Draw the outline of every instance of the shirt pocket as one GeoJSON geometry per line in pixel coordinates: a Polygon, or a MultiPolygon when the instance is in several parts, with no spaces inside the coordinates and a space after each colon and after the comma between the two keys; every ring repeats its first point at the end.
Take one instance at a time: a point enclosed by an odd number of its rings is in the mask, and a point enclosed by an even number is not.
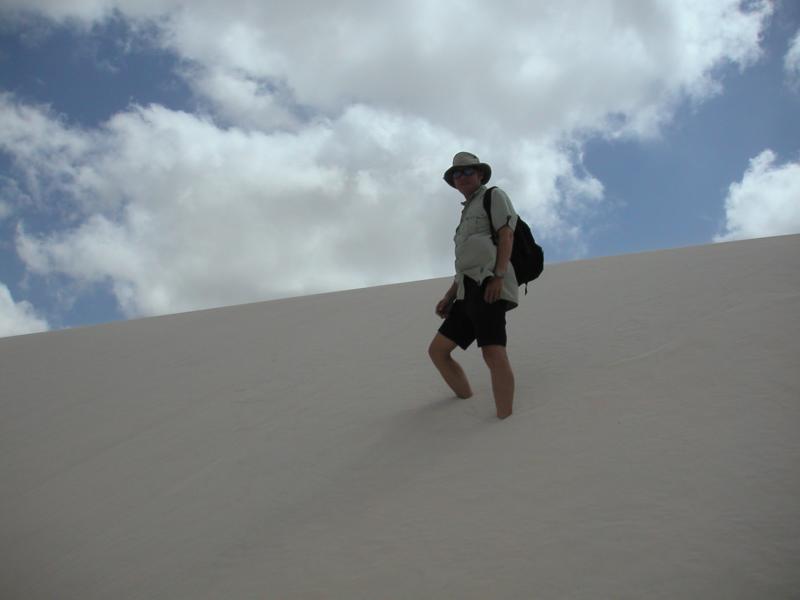
{"type": "Polygon", "coordinates": [[[485,215],[472,215],[468,216],[465,216],[460,227],[460,236],[467,237],[478,234],[490,234],[489,228],[488,219],[485,215]]]}

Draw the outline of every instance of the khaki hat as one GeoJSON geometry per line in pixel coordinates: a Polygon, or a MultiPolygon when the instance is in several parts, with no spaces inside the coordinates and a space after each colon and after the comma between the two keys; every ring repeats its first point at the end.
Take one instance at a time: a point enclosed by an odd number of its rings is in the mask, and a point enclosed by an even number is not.
{"type": "Polygon", "coordinates": [[[452,165],[444,174],[444,179],[450,186],[454,187],[452,173],[456,170],[468,167],[473,167],[483,172],[482,184],[486,184],[490,180],[492,172],[491,168],[487,163],[482,163],[476,155],[468,152],[459,152],[454,156],[452,165]]]}

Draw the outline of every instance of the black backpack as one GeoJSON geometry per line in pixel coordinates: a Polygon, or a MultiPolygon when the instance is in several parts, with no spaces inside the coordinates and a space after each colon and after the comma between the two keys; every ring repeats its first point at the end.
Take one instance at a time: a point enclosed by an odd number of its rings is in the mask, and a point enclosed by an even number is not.
{"type": "MultiPolygon", "coordinates": [[[[539,277],[543,270],[544,262],[543,249],[537,244],[529,227],[522,218],[518,217],[517,223],[514,232],[513,246],[510,261],[514,268],[517,280],[519,285],[526,284],[525,292],[527,295],[527,284],[539,277]]],[[[484,208],[489,218],[493,243],[497,246],[498,240],[497,233],[492,222],[491,209],[491,193],[494,187],[487,189],[483,199],[484,208]]]]}

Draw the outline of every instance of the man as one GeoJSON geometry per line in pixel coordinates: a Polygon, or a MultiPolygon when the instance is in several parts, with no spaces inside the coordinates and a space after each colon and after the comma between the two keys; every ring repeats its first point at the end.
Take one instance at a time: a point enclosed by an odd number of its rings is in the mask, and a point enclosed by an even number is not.
{"type": "Polygon", "coordinates": [[[457,346],[465,350],[476,340],[491,374],[492,387],[498,418],[504,419],[512,414],[514,391],[514,376],[506,351],[507,339],[505,313],[517,306],[519,288],[510,259],[517,215],[507,195],[497,187],[491,194],[492,221],[497,233],[497,245],[493,242],[490,222],[483,203],[487,183],[491,176],[491,167],[469,152],[459,152],[453,159],[453,164],[444,174],[445,181],[464,196],[461,219],[455,235],[455,276],[453,284],[436,307],[436,314],[445,320],[429,346],[429,355],[445,381],[459,398],[469,398],[473,394],[463,369],[451,356],[457,346]]]}

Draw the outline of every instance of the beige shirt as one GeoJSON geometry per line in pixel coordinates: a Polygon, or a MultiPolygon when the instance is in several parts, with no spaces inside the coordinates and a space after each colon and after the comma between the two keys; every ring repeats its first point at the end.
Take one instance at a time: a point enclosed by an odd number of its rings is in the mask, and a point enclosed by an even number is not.
{"type": "MultiPolygon", "coordinates": [[[[463,208],[459,225],[454,236],[455,248],[455,281],[458,286],[456,299],[464,300],[464,275],[479,283],[494,274],[497,254],[497,248],[492,240],[490,222],[483,205],[483,197],[487,188],[481,185],[468,200],[462,203],[463,208]]],[[[492,202],[491,206],[492,220],[496,231],[507,224],[512,230],[516,227],[517,215],[507,195],[500,188],[495,188],[492,193],[492,202]]],[[[500,298],[517,305],[519,288],[513,267],[509,260],[500,298]]]]}

